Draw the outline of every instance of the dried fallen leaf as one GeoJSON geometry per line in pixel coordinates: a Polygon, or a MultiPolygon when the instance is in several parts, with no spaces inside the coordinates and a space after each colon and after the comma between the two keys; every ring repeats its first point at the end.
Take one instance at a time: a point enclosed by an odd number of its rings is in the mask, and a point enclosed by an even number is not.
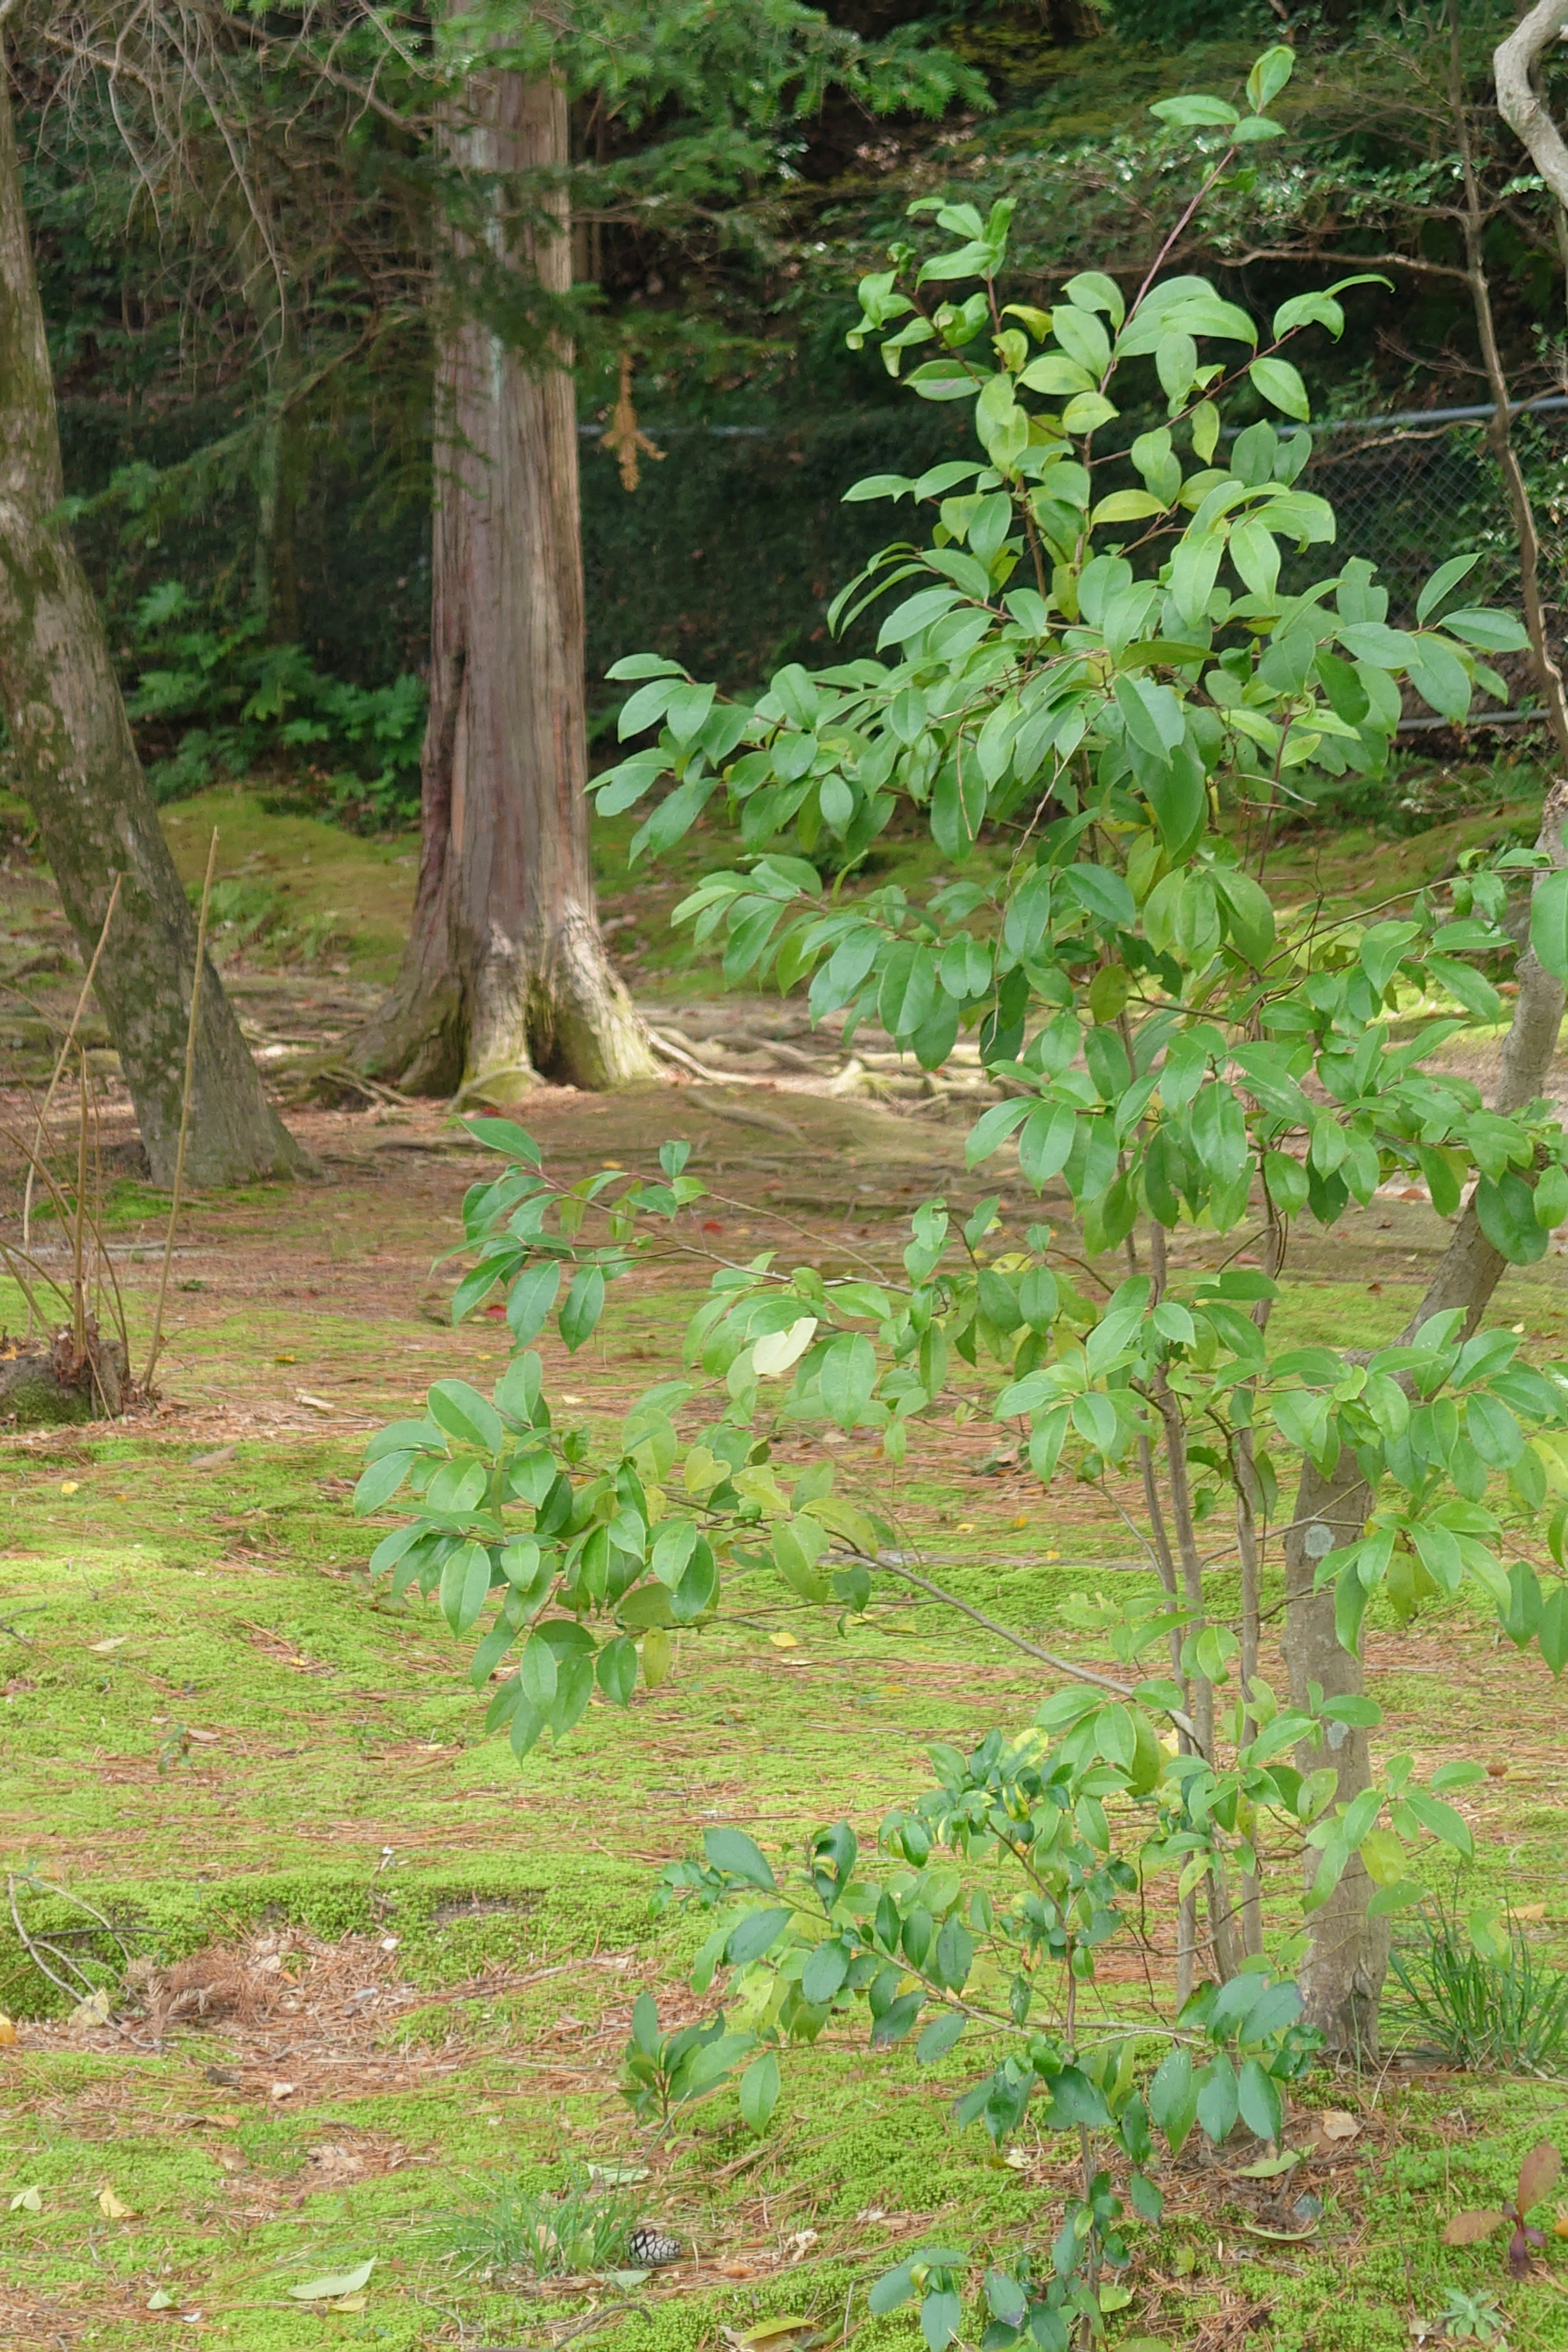
{"type": "Polygon", "coordinates": [[[295,1393],[298,1402],[322,1413],[333,1413],[337,1409],[334,1404],[313,1394],[298,1390],[295,1393]]]}
{"type": "Polygon", "coordinates": [[[1329,2109],[1322,2111],[1319,2117],[1319,2129],[1323,2137],[1331,2141],[1347,2141],[1358,2136],[1363,2126],[1359,2118],[1344,2111],[1329,2109]]]}
{"type": "Polygon", "coordinates": [[[70,2023],[79,2026],[103,2026],[109,2022],[110,1998],[107,1988],[100,1988],[93,1993],[77,2004],[70,2013],[70,2023]]]}
{"type": "Polygon", "coordinates": [[[97,2200],[98,2208],[106,2219],[115,2221],[132,2218],[132,2210],[119,2198],[111,2188],[106,2185],[100,2191],[97,2200]]]}
{"type": "Polygon", "coordinates": [[[108,1655],[118,1650],[129,1637],[125,1635],[104,1638],[87,1646],[90,1653],[99,1655],[108,1655]]]}
{"type": "Polygon", "coordinates": [[[16,2027],[9,2016],[0,2013],[0,2046],[10,2046],[16,2044],[18,2039],[16,2027]]]}
{"type": "Polygon", "coordinates": [[[743,2329],[721,2328],[721,2332],[732,2352],[795,2352],[816,2340],[822,2332],[817,2323],[809,2317],[785,2316],[760,2321],[743,2329]]]}
{"type": "Polygon", "coordinates": [[[1276,2155],[1239,2168],[1236,2177],[1249,2179],[1272,2179],[1287,2172],[1302,2160],[1300,2153],[1286,2147],[1276,2155]]]}
{"type": "Polygon", "coordinates": [[[1462,2211],[1451,2218],[1442,2231],[1443,2243],[1453,2245],[1468,2245],[1480,2242],[1504,2224],[1507,2216],[1496,2209],[1478,2209],[1462,2211]]]}
{"type": "Polygon", "coordinates": [[[215,1744],[221,1739],[222,1735],[216,1731],[186,1727],[186,1736],[193,1743],[205,1744],[215,1744]]]}
{"type": "Polygon", "coordinates": [[[355,2295],[365,2286],[375,2266],[376,2258],[372,2257],[350,2272],[328,2275],[289,2286],[286,2291],[291,2298],[301,2301],[339,2303],[342,2299],[355,2295]]]}
{"type": "Polygon", "coordinates": [[[270,2095],[274,2101],[280,2102],[294,2095],[297,2086],[291,2082],[279,2081],[273,2083],[270,2087],[270,2095]]]}

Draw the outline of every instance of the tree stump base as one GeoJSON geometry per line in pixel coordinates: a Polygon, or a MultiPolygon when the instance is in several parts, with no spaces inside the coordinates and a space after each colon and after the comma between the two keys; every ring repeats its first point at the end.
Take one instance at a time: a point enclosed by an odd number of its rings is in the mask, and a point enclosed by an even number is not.
{"type": "Polygon", "coordinates": [[[0,1335],[0,1427],[43,1428],[85,1423],[119,1414],[130,1389],[126,1349],[118,1340],[104,1340],[89,1331],[85,1349],[79,1350],[71,1333],[60,1332],[47,1349],[25,1349],[0,1335]]]}

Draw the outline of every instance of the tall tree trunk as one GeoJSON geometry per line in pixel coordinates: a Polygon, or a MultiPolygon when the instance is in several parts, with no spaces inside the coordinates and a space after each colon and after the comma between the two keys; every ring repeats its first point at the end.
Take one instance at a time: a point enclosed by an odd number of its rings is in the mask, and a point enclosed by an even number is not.
{"type": "MultiPolygon", "coordinates": [[[[86,960],[98,941],[116,870],[124,877],[96,979],[96,992],[121,1062],[156,1180],[172,1178],[180,1119],[186,1031],[195,962],[195,926],[136,756],[96,601],[64,530],[53,518],[64,495],[54,390],[26,217],[3,60],[0,64],[0,693],[20,788],[37,824],[42,846],[86,960]]],[[[306,1160],[268,1103],[227,998],[209,968],[200,999],[185,1173],[199,1187],[299,1168],[306,1160]]]]}
{"type": "MultiPolygon", "coordinates": [[[[514,1100],[544,1074],[597,1089],[654,1075],[655,1065],[628,996],[609,963],[597,924],[589,854],[577,432],[569,349],[522,358],[475,316],[450,325],[439,363],[429,717],[423,760],[423,856],[411,937],[396,985],[364,1039],[364,1066],[410,1089],[514,1100]]],[[[499,237],[512,174],[565,170],[568,105],[561,85],[495,70],[470,85],[469,115],[449,142],[458,167],[489,183],[499,237]]],[[[510,249],[549,295],[567,292],[572,277],[565,188],[558,185],[510,249]]]]}
{"type": "MultiPolygon", "coordinates": [[[[1314,1591],[1316,1567],[1324,1554],[1358,1539],[1373,1500],[1348,1453],[1330,1475],[1306,1464],[1285,1540],[1286,1595],[1285,1647],[1293,1700],[1305,1706],[1314,1687],[1324,1697],[1360,1696],[1364,1688],[1363,1660],[1342,1647],[1336,1634],[1332,1582],[1314,1591]]],[[[1353,1855],[1337,1887],[1311,1916],[1311,1944],[1301,1979],[1308,2020],[1324,2033],[1331,2053],[1361,2061],[1376,2058],[1378,2041],[1378,2007],[1388,1958],[1388,1924],[1368,1915],[1373,1885],[1359,1858],[1353,1855]]],[[[1552,1066],[1564,1011],[1564,991],[1526,947],[1517,964],[1519,992],[1501,1058],[1493,1107],[1500,1113],[1517,1112],[1541,1095],[1552,1066]]],[[[1466,1337],[1478,1327],[1507,1265],[1482,1232],[1472,1199],[1456,1223],[1451,1241],[1400,1341],[1407,1343],[1428,1317],[1458,1307],[1466,1337]]],[[[1330,1760],[1337,1769],[1337,1802],[1346,1805],[1373,1782],[1367,1731],[1347,1727],[1340,1745],[1327,1759],[1309,1748],[1298,1759],[1305,1770],[1330,1760]]],[[[1542,872],[1567,866],[1568,784],[1559,782],[1547,792],[1537,845],[1552,862],[1542,872]]],[[[1313,1853],[1307,1867],[1310,1886],[1317,1860],[1313,1853]]]]}

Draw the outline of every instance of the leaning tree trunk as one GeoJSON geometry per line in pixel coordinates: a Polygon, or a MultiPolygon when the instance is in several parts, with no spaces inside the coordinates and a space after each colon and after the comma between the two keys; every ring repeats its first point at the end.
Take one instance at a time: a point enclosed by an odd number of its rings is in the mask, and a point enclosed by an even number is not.
{"type": "MultiPolygon", "coordinates": [[[[1293,1700],[1305,1706],[1314,1686],[1323,1698],[1362,1695],[1364,1686],[1362,1659],[1343,1649],[1336,1635],[1333,1583],[1313,1590],[1318,1561],[1327,1553],[1358,1539],[1373,1500],[1348,1454],[1331,1475],[1306,1464],[1285,1541],[1286,1592],[1285,1648],[1293,1700]]],[[[1301,1979],[1308,2021],[1323,2032],[1330,2053],[1365,2062],[1377,2055],[1379,2002],[1388,1958],[1389,1927],[1368,1912],[1373,1887],[1358,1854],[1310,1920],[1311,1942],[1301,1979]]],[[[1521,1109],[1542,1094],[1553,1058],[1564,1010],[1564,987],[1545,972],[1528,945],[1517,962],[1519,994],[1502,1053],[1493,1108],[1505,1115],[1521,1109]]],[[[1477,1328],[1508,1264],[1483,1234],[1473,1200],[1462,1213],[1432,1281],[1400,1339],[1407,1344],[1427,1317],[1458,1308],[1466,1337],[1477,1328]]],[[[1328,1758],[1306,1748],[1298,1759],[1305,1770],[1330,1760],[1337,1771],[1337,1802],[1346,1805],[1373,1783],[1368,1732],[1349,1727],[1328,1758]]],[[[1568,783],[1557,782],[1547,793],[1537,845],[1556,869],[1567,865],[1568,783]]],[[[1314,1851],[1308,1859],[1309,1888],[1318,1862],[1314,1851]]]]}
{"type": "MultiPolygon", "coordinates": [[[[570,350],[559,341],[526,360],[469,311],[450,325],[439,362],[429,716],[423,761],[423,855],[411,936],[397,984],[364,1039],[364,1066],[410,1089],[510,1101],[545,1073],[595,1089],[653,1075],[654,1064],[628,996],[609,963],[596,920],[589,851],[577,434],[570,350]]],[[[567,160],[567,100],[561,84],[494,70],[470,86],[470,115],[450,143],[457,167],[488,186],[498,232],[518,175],[558,175],[506,255],[552,298],[569,291],[572,251],[563,174],[567,160]]],[[[473,253],[454,239],[459,270],[473,253]]]]}
{"type": "MultiPolygon", "coordinates": [[[[132,1095],[155,1180],[172,1180],[180,1123],[187,1024],[195,962],[195,926],[134,750],[97,604],[65,530],[54,519],[64,495],[54,390],[26,224],[7,92],[0,60],[0,695],[20,789],[37,824],[41,845],[86,961],[99,939],[117,871],[123,879],[94,986],[132,1095]]],[[[228,1001],[210,969],[201,992],[185,1171],[192,1183],[212,1186],[298,1167],[304,1158],[268,1103],[228,1001]]]]}

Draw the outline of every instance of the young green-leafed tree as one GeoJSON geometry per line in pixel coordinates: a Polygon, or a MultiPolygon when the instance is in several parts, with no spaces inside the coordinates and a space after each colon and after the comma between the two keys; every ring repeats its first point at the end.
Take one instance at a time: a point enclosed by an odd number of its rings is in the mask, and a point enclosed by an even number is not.
{"type": "MultiPolygon", "coordinates": [[[[1373,2053],[1388,1918],[1417,1897],[1427,1842],[1468,1854],[1471,1832],[1449,1797],[1475,1770],[1380,1753],[1360,1653],[1369,1608],[1404,1622],[1466,1595],[1557,1674],[1568,1664],[1568,1376],[1482,1319],[1503,1270],[1540,1260],[1568,1212],[1568,1139],[1542,1094],[1568,976],[1567,795],[1548,793],[1540,837],[1362,912],[1281,906],[1268,888],[1271,833],[1304,778],[1385,762],[1406,685],[1451,719],[1503,685],[1485,657],[1525,644],[1516,619],[1462,599],[1473,556],[1443,563],[1400,628],[1366,562],[1332,563],[1333,511],[1302,484],[1310,402],[1289,347],[1342,327],[1339,288],[1290,297],[1267,329],[1197,277],[1077,275],[1048,311],[1005,299],[1007,213],[922,199],[914,233],[861,290],[861,325],[919,396],[973,404],[975,456],[852,490],[931,513],[843,595],[839,614],[883,601],[878,656],[811,672],[791,666],[753,702],[730,702],[661,660],[633,658],[623,732],[658,738],[598,782],[602,807],[652,800],[637,853],[657,855],[713,804],[732,814],[743,855],[677,911],[724,947],[731,979],[808,984],[814,1013],[879,1020],[930,1069],[970,1030],[1005,1091],[968,1137],[973,1168],[1007,1148],[1048,1203],[1021,1245],[996,1236],[994,1198],[959,1224],[939,1197],[914,1213],[900,1279],[719,1263],[676,1376],[649,1390],[606,1447],[554,1423],[533,1340],[552,1313],[570,1349],[595,1329],[610,1282],[641,1257],[694,1253],[682,1213],[704,1191],[672,1145],[658,1174],[552,1182],[521,1128],[475,1122],[506,1164],[468,1195],[458,1318],[503,1288],[517,1352],[491,1398],[453,1381],[373,1443],[356,1507],[416,1499],[372,1561],[479,1633],[475,1686],[507,1667],[489,1712],[518,1751],[671,1670],[670,1636],[759,1588],[853,1616],[888,1582],[942,1595],[898,1528],[897,1479],[934,1413],[994,1416],[1041,1481],[1083,1480],[1139,1535],[1150,1575],[1074,1612],[1110,1654],[1106,1669],[1056,1655],[982,1615],[993,1633],[1067,1677],[1023,1741],[937,1759],[941,1790],[884,1832],[889,1878],[868,1882],[844,1824],[816,1841],[803,1898],[772,1901],[773,1868],[727,1832],[680,1890],[710,1903],[770,1892],[769,1909],[715,1936],[703,1967],[737,1969],[767,2049],[866,2001],[879,2042],[943,2022],[932,2057],[978,2019],[1006,2053],[963,2108],[1005,2131],[1038,2091],[1055,2125],[1111,2134],[1142,2164],[1150,2116],[1176,2147],[1193,2121],[1223,2139],[1241,2111],[1264,2137],[1297,2016],[1335,2054],[1373,2053]],[[1389,1181],[1422,1183],[1453,1234],[1421,1307],[1389,1345],[1300,1345],[1276,1309],[1293,1230],[1333,1223],[1389,1181]],[[1174,1912],[1179,2048],[1138,2098],[1130,2044],[1083,2043],[1074,1994],[1127,1889],[1159,1883],[1174,1912]],[[846,904],[823,879],[871,844],[900,803],[931,829],[950,875],[922,901],[890,885],[846,904]],[[772,1441],[833,1428],[879,1433],[885,1466],[873,1501],[845,1492],[827,1455],[785,1486],[772,1441]],[[1436,1058],[1471,1023],[1501,1024],[1507,965],[1518,988],[1493,1102],[1436,1058]],[[1246,2035],[1269,1968],[1300,1970],[1300,1998],[1258,2010],[1254,2053],[1182,2054],[1181,2032],[1246,2035]],[[963,1865],[991,1840],[1036,1886],[1021,1909],[983,1905],[963,1865]],[[1286,1687],[1264,1672],[1266,1592],[1283,1586],[1286,1687]],[[1518,958],[1500,919],[1510,879],[1531,887],[1531,946],[1518,958]],[[1220,1271],[1184,1264],[1173,1240],[1194,1229],[1229,1244],[1220,1271]],[[1067,1971],[1055,2006],[1033,1969],[1047,1948],[1067,1971]],[[1121,412],[1154,402],[1164,417],[1129,438],[1121,412]],[[1008,856],[969,866],[984,828],[1008,856]]],[[[1208,96],[1165,101],[1162,119],[1191,146],[1189,210],[1246,172],[1292,60],[1274,48],[1253,68],[1244,110],[1208,96]]],[[[629,2063],[637,2095],[668,2103],[711,2086],[746,2051],[661,2038],[645,2013],[629,2063]]],[[[1116,2221],[1088,2152],[1078,2240],[1113,2263],[1116,2221]]],[[[900,2290],[952,2296],[953,2257],[934,2252],[900,2290]]]]}

